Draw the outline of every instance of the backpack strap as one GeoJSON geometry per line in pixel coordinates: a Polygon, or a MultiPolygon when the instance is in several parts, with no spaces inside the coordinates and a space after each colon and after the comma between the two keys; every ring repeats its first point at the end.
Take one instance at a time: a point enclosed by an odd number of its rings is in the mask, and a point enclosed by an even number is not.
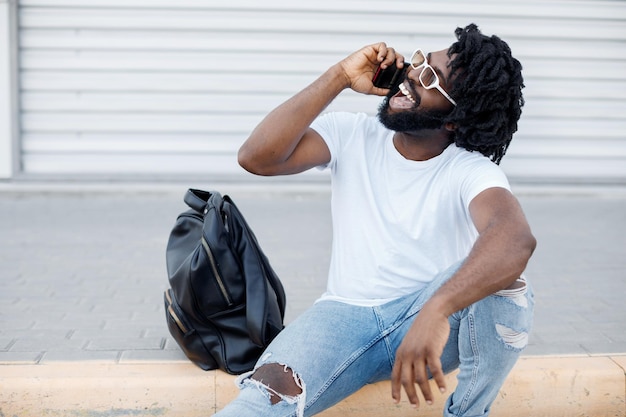
{"type": "Polygon", "coordinates": [[[228,231],[231,236],[233,242],[237,247],[232,249],[237,251],[240,259],[246,287],[246,317],[249,336],[254,343],[260,346],[266,346],[278,331],[282,329],[285,306],[285,296],[283,287],[269,264],[268,260],[262,252],[255,236],[235,204],[228,196],[224,196],[223,208],[229,223],[228,231]]]}
{"type": "Polygon", "coordinates": [[[208,201],[214,194],[218,196],[218,200],[222,198],[220,194],[216,192],[205,191],[197,189],[189,189],[186,193],[184,197],[184,202],[190,207],[194,210],[200,213],[204,213],[208,201]]]}
{"type": "Polygon", "coordinates": [[[239,261],[245,283],[246,320],[248,336],[253,343],[263,347],[283,328],[283,320],[285,311],[286,297],[283,286],[263,253],[253,232],[250,228],[242,214],[229,196],[222,196],[219,192],[194,189],[189,189],[184,198],[185,203],[194,210],[205,215],[203,233],[210,231],[210,236],[230,236],[225,240],[220,240],[220,244],[226,245],[239,261]],[[209,223],[211,227],[207,230],[207,214],[213,211],[209,223]]]}

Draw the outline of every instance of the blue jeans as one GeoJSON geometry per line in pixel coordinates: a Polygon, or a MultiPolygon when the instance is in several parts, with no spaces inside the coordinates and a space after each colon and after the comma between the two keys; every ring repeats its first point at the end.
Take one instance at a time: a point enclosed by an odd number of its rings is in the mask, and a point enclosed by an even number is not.
{"type": "MultiPolygon", "coordinates": [[[[418,292],[376,307],[360,307],[332,301],[320,301],[287,326],[270,345],[255,366],[255,370],[265,364],[282,364],[290,372],[303,393],[293,396],[279,395],[262,383],[251,378],[253,371],[240,376],[237,381],[241,390],[239,396],[216,415],[221,417],[298,416],[311,416],[332,406],[367,384],[390,379],[396,351],[417,314],[428,299],[458,269],[457,264],[439,275],[426,287],[418,292]],[[279,396],[282,400],[275,404],[270,403],[270,391],[279,396]]],[[[532,321],[533,301],[532,291],[525,281],[520,280],[520,288],[500,291],[450,316],[451,333],[441,359],[445,373],[459,368],[457,387],[447,400],[443,416],[486,416],[501,386],[526,345],[532,321]]]]}

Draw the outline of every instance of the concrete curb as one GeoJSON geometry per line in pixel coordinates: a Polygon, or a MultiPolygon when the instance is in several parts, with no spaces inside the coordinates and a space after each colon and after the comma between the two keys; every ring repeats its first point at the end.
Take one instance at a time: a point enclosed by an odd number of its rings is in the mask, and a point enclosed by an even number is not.
{"type": "MultiPolygon", "coordinates": [[[[52,181],[0,181],[0,194],[87,194],[91,193],[106,194],[155,194],[172,194],[179,198],[186,189],[194,186],[207,188],[206,182],[184,181],[80,181],[76,182],[52,181]]],[[[330,183],[328,179],[323,179],[311,181],[298,181],[287,178],[271,178],[263,177],[262,180],[250,181],[211,181],[210,189],[221,190],[225,193],[299,193],[330,193],[330,183]]],[[[599,196],[621,198],[626,197],[626,184],[619,183],[611,184],[589,184],[577,183],[573,184],[561,183],[511,183],[511,187],[517,196],[568,196],[595,197],[599,196]]]]}
{"type": "MultiPolygon", "coordinates": [[[[49,363],[41,365],[10,363],[0,364],[0,416],[12,417],[71,416],[104,417],[157,416],[166,417],[183,416],[187,417],[206,416],[221,408],[236,395],[237,390],[233,383],[235,377],[218,371],[203,372],[188,362],[142,362],[115,364],[83,361],[49,363]]],[[[601,356],[530,356],[521,358],[504,385],[493,407],[492,415],[512,417],[523,416],[586,416],[590,417],[611,416],[626,416],[626,354],[601,356]]],[[[405,401],[395,406],[390,399],[390,386],[387,381],[366,387],[321,415],[325,417],[370,416],[392,415],[399,417],[419,415],[425,417],[440,416],[445,397],[441,395],[432,406],[423,405],[417,414],[405,401]]],[[[448,376],[449,391],[455,387],[455,373],[448,376]]]]}

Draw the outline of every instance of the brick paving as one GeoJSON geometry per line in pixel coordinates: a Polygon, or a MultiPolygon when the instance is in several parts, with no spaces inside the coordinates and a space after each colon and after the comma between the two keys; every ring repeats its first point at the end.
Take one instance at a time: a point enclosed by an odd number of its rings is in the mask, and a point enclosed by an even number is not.
{"type": "MultiPolygon", "coordinates": [[[[102,187],[49,187],[44,184],[38,187],[0,186],[0,272],[0,363],[41,363],[70,360],[119,362],[145,360],[165,361],[185,359],[167,331],[161,294],[168,287],[165,266],[165,248],[168,235],[176,217],[185,207],[182,199],[186,185],[150,186],[109,185],[102,187]]],[[[526,355],[626,353],[626,191],[618,187],[613,190],[588,188],[546,189],[527,187],[517,193],[539,242],[538,248],[526,272],[535,289],[537,306],[534,327],[526,355]]],[[[247,186],[225,184],[215,188],[233,198],[245,215],[286,288],[288,303],[286,322],[290,321],[314,301],[324,289],[330,244],[329,194],[325,186],[247,186]]]]}

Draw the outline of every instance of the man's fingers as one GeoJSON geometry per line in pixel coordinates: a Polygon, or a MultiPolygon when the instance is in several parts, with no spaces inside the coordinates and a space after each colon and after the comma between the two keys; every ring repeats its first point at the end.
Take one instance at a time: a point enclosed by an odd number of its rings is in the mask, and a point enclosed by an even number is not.
{"type": "Polygon", "coordinates": [[[429,361],[429,368],[431,372],[432,377],[436,383],[439,391],[443,393],[446,389],[446,385],[445,376],[442,369],[441,362],[439,358],[435,358],[434,360],[429,361]]]}
{"type": "Polygon", "coordinates": [[[392,384],[392,397],[396,403],[400,402],[402,387],[406,393],[409,401],[411,405],[417,408],[420,403],[416,385],[418,386],[427,404],[431,405],[434,401],[434,397],[431,388],[430,378],[434,379],[440,392],[444,392],[446,388],[445,377],[439,356],[430,354],[432,355],[425,357],[405,357],[402,352],[397,352],[396,361],[392,370],[391,380],[392,384]]]}
{"type": "Polygon", "coordinates": [[[419,400],[415,386],[415,378],[413,370],[411,366],[403,366],[403,371],[401,377],[401,382],[407,395],[410,404],[416,408],[419,407],[419,400]]]}
{"type": "Polygon", "coordinates": [[[419,387],[422,393],[427,404],[432,404],[433,400],[432,393],[430,389],[430,385],[427,371],[425,363],[422,361],[414,363],[415,370],[414,381],[419,387]]]}
{"type": "Polygon", "coordinates": [[[412,366],[405,363],[403,366],[401,362],[397,361],[392,372],[392,397],[396,403],[399,403],[401,396],[401,389],[404,388],[410,404],[416,408],[419,407],[419,400],[415,386],[415,377],[412,366]]]}
{"type": "Polygon", "coordinates": [[[377,51],[377,60],[379,64],[382,68],[386,68],[400,59],[401,55],[397,54],[394,48],[388,46],[383,42],[376,45],[377,51]]]}
{"type": "Polygon", "coordinates": [[[392,397],[395,403],[399,403],[401,398],[401,388],[402,388],[400,376],[401,372],[401,366],[399,361],[396,361],[393,368],[392,373],[391,379],[392,397]]]}
{"type": "Polygon", "coordinates": [[[377,60],[380,64],[381,63],[383,62],[387,55],[387,45],[383,42],[381,42],[375,46],[378,52],[377,53],[377,60]]]}

